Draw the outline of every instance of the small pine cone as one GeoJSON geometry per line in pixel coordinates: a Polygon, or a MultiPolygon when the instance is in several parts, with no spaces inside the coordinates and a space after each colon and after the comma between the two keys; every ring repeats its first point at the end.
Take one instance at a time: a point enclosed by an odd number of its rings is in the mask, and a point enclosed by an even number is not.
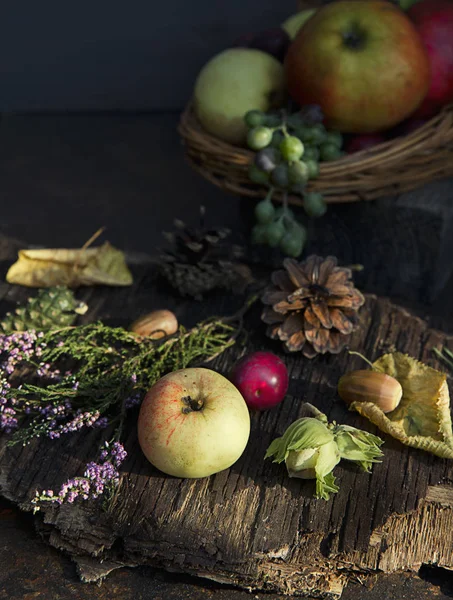
{"type": "Polygon", "coordinates": [[[265,305],[261,318],[268,326],[267,335],[273,339],[280,339],[289,352],[301,351],[307,358],[312,358],[318,354],[331,353],[335,354],[340,352],[348,341],[351,333],[356,329],[358,322],[357,310],[364,304],[364,297],[354,286],[350,269],[337,266],[337,258],[330,256],[324,258],[314,255],[301,262],[288,258],[283,261],[284,270],[273,271],[271,278],[272,283],[264,292],[262,300],[265,305]]]}
{"type": "MultiPolygon", "coordinates": [[[[164,234],[171,247],[160,253],[159,269],[161,273],[174,289],[183,296],[190,296],[198,300],[202,299],[203,295],[217,288],[242,291],[252,279],[250,269],[238,261],[242,255],[243,251],[239,246],[229,243],[228,238],[231,231],[224,229],[205,228],[202,222],[198,228],[190,228],[181,221],[175,220],[175,232],[164,234]]],[[[202,208],[201,215],[203,221],[204,212],[202,208]]]]}

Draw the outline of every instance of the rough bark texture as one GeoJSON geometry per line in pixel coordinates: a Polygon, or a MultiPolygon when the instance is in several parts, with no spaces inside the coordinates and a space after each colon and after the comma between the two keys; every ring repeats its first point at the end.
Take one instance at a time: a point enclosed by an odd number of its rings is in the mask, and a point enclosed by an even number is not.
{"type": "MultiPolygon", "coordinates": [[[[231,469],[202,480],[180,480],[162,475],[145,460],[137,443],[135,423],[137,414],[131,415],[125,440],[128,458],[123,467],[120,487],[107,512],[96,502],[44,509],[36,517],[41,529],[53,546],[67,551],[77,561],[82,579],[96,581],[118,566],[147,564],[175,571],[190,573],[247,588],[321,597],[340,596],[347,581],[380,571],[417,570],[423,562],[453,568],[453,506],[453,463],[406,447],[387,437],[383,462],[374,467],[371,476],[344,462],[335,469],[340,490],[329,502],[313,499],[313,482],[288,478],[285,467],[263,460],[267,445],[300,415],[302,400],[315,404],[333,420],[377,432],[374,427],[355,413],[348,412],[336,393],[337,378],[347,370],[361,366],[361,360],[345,353],[335,357],[319,357],[312,362],[297,355],[285,356],[291,379],[288,397],[274,410],[252,415],[252,433],[245,453],[231,469]]],[[[100,434],[95,432],[52,441],[37,441],[26,447],[6,447],[6,435],[0,441],[0,493],[28,510],[36,489],[57,488],[67,478],[83,472],[84,464],[95,455],[100,434]]],[[[453,339],[429,328],[425,322],[385,300],[370,296],[361,312],[361,328],[354,336],[350,347],[373,359],[394,348],[435,365],[431,349],[447,342],[453,349],[453,339]]],[[[136,283],[130,290],[101,290],[84,292],[92,310],[83,319],[91,319],[98,315],[114,322],[128,320],[149,305],[153,287],[148,287],[150,270],[142,266],[136,273],[136,283]]],[[[259,306],[245,323],[251,333],[246,348],[237,346],[218,358],[214,366],[224,374],[242,352],[266,347],[280,353],[279,345],[270,346],[259,326],[259,306]]],[[[24,293],[2,286],[2,296],[24,297],[24,293]]]]}

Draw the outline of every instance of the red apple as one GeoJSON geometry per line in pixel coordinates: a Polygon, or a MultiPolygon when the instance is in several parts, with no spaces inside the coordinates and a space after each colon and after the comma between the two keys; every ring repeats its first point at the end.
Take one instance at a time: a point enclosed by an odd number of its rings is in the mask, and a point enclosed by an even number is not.
{"type": "Polygon", "coordinates": [[[142,404],[138,420],[138,438],[142,451],[150,462],[164,473],[178,477],[191,478],[205,477],[228,468],[242,455],[250,435],[250,417],[246,403],[237,388],[226,378],[212,370],[203,368],[187,368],[170,373],[155,383],[147,393],[142,404]]]}
{"type": "Polygon", "coordinates": [[[407,13],[417,29],[428,54],[431,71],[431,80],[428,92],[423,102],[416,112],[417,117],[431,117],[447,104],[453,102],[453,2],[449,0],[422,0],[410,8],[407,13]]]}
{"type": "Polygon", "coordinates": [[[370,133],[388,129],[407,117],[421,104],[429,85],[429,64],[427,54],[415,27],[404,13],[396,6],[386,0],[371,0],[364,2],[353,0],[340,0],[321,7],[302,27],[289,49],[285,61],[289,93],[298,104],[317,104],[321,106],[328,127],[347,133],[370,133]]]}
{"type": "Polygon", "coordinates": [[[271,408],[281,402],[285,396],[288,388],[288,373],[285,363],[277,356],[270,352],[259,351],[242,357],[233,368],[230,376],[231,380],[241,393],[249,407],[253,409],[263,410],[271,408]]]}

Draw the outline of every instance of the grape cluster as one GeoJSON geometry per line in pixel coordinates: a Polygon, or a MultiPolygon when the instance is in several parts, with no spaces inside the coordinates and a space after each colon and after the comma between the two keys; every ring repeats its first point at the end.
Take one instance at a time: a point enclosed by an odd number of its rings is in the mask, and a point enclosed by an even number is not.
{"type": "Polygon", "coordinates": [[[293,212],[288,207],[286,203],[277,210],[272,202],[272,196],[273,190],[271,189],[265,199],[257,203],[255,207],[255,217],[257,222],[252,229],[252,243],[257,244],[266,244],[273,248],[279,247],[282,252],[289,256],[297,257],[301,254],[306,240],[307,234],[305,227],[296,220],[293,212]]]}
{"type": "Polygon", "coordinates": [[[248,127],[247,145],[256,152],[254,160],[249,169],[249,179],[255,183],[269,187],[270,191],[266,198],[256,205],[255,214],[257,222],[252,231],[252,242],[259,244],[266,244],[272,247],[279,247],[285,253],[291,256],[299,256],[302,251],[306,237],[306,230],[302,224],[296,221],[293,213],[286,205],[279,211],[272,205],[272,194],[274,189],[298,194],[302,196],[305,213],[310,217],[319,217],[325,214],[327,206],[321,193],[305,191],[308,181],[319,175],[319,162],[335,160],[343,154],[342,148],[343,140],[339,132],[326,130],[322,122],[323,116],[319,106],[309,106],[296,113],[288,115],[283,111],[269,113],[253,110],[246,113],[245,120],[248,127]]]}

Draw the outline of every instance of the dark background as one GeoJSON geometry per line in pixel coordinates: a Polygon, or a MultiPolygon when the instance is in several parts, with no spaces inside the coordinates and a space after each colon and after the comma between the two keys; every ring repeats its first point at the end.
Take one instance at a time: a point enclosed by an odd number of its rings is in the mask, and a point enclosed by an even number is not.
{"type": "Polygon", "coordinates": [[[296,0],[230,0],[226,1],[200,0],[110,0],[67,2],[59,0],[45,0],[41,2],[12,0],[2,2],[0,17],[0,75],[1,81],[0,112],[11,111],[180,110],[190,96],[194,79],[200,68],[211,56],[227,47],[241,33],[277,26],[297,9],[296,0]]]}

